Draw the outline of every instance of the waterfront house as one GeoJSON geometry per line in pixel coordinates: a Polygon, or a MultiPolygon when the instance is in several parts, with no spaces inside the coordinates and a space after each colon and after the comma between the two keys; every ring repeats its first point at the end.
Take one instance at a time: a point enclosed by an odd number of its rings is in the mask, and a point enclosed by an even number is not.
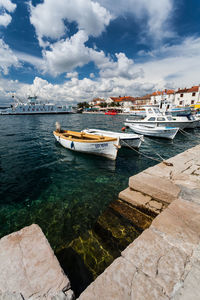
{"type": "Polygon", "coordinates": [[[135,98],[130,96],[122,96],[124,97],[118,96],[120,97],[111,97],[112,101],[116,104],[118,104],[123,108],[130,108],[134,105],[135,101],[135,98]]]}
{"type": "Polygon", "coordinates": [[[106,102],[104,99],[98,98],[94,98],[93,100],[89,102],[89,105],[92,107],[99,108],[103,105],[107,103],[106,102]]]}
{"type": "Polygon", "coordinates": [[[174,101],[176,106],[188,106],[193,105],[200,101],[200,86],[194,86],[190,88],[178,89],[175,94],[175,101],[174,101]]]}
{"type": "Polygon", "coordinates": [[[166,101],[171,103],[174,104],[174,99],[175,91],[173,90],[169,90],[165,89],[164,91],[157,91],[151,94],[151,101],[150,101],[153,105],[157,104],[159,105],[161,101],[162,100],[166,100],[166,101]]]}
{"type": "Polygon", "coordinates": [[[148,94],[144,96],[136,97],[135,100],[134,105],[137,106],[141,106],[150,105],[151,103],[151,94],[148,94]]]}

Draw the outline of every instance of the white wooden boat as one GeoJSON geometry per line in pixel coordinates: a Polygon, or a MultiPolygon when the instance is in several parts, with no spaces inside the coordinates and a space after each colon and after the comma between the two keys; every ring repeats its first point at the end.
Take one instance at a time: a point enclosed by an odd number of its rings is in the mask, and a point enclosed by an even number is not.
{"type": "Polygon", "coordinates": [[[92,134],[88,134],[83,132],[77,132],[69,130],[58,130],[57,128],[57,130],[53,132],[54,136],[59,143],[64,147],[73,151],[81,152],[105,157],[114,160],[116,159],[119,146],[119,138],[106,137],[92,134]]]}
{"type": "Polygon", "coordinates": [[[140,120],[130,119],[126,119],[125,123],[124,124],[129,127],[129,124],[137,124],[146,125],[163,126],[174,127],[178,127],[182,129],[187,128],[195,128],[199,122],[193,118],[193,116],[188,117],[186,116],[180,116],[172,117],[171,115],[167,115],[163,114],[158,110],[160,109],[155,108],[151,107],[153,108],[145,108],[146,112],[146,116],[144,119],[140,120]]]}
{"type": "Polygon", "coordinates": [[[104,130],[98,129],[85,129],[82,131],[89,134],[93,134],[97,135],[110,137],[119,138],[120,146],[125,147],[132,147],[138,149],[139,149],[140,146],[142,141],[143,141],[143,136],[141,135],[136,134],[124,133],[117,132],[104,130]]]}
{"type": "Polygon", "coordinates": [[[180,128],[161,126],[147,125],[133,124],[129,124],[130,129],[137,133],[142,134],[146,136],[156,137],[161,138],[174,139],[179,129],[180,128]]]}

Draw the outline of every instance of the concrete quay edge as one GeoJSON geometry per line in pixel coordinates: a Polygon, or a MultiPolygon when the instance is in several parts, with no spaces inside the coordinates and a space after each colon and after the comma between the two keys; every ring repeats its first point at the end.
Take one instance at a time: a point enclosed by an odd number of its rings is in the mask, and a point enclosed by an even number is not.
{"type": "Polygon", "coordinates": [[[158,214],[148,229],[144,230],[142,234],[122,252],[120,257],[118,258],[80,295],[79,300],[98,300],[102,299],[111,300],[163,300],[167,299],[174,300],[195,300],[199,299],[200,291],[200,181],[200,145],[199,145],[171,158],[167,161],[174,165],[169,166],[161,163],[142,172],[130,178],[128,188],[119,194],[119,198],[128,203],[136,207],[146,207],[158,214]],[[155,207],[149,205],[150,201],[154,201],[155,207]]]}

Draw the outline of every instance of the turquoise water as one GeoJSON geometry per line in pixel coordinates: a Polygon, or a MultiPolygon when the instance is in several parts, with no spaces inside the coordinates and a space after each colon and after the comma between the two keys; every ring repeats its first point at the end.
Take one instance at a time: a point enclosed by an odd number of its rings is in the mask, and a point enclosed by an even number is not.
{"type": "MultiPolygon", "coordinates": [[[[128,186],[128,178],[137,173],[157,163],[129,149],[119,150],[117,161],[111,161],[104,158],[73,152],[65,149],[55,142],[52,132],[56,121],[60,122],[63,128],[77,130],[88,128],[97,128],[115,130],[121,130],[126,116],[110,116],[91,114],[77,114],[73,115],[19,116],[0,116],[0,237],[22,228],[33,223],[37,223],[46,235],[52,247],[56,251],[65,247],[73,240],[91,228],[99,216],[106,208],[112,200],[116,199],[119,192],[128,186]]],[[[140,149],[142,153],[155,157],[155,151],[165,158],[170,157],[200,143],[200,129],[188,131],[189,135],[184,136],[179,133],[174,141],[152,139],[146,138],[140,149]]]]}

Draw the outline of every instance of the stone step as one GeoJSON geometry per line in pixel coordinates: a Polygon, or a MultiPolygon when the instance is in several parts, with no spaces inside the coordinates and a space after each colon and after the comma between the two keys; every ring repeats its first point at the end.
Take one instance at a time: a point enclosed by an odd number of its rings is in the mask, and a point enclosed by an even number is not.
{"type": "Polygon", "coordinates": [[[154,216],[158,215],[161,211],[167,207],[167,205],[162,202],[158,201],[147,195],[145,195],[140,192],[135,191],[130,188],[126,188],[126,189],[120,192],[118,198],[119,196],[119,199],[129,203],[129,204],[146,213],[154,216]]]}
{"type": "Polygon", "coordinates": [[[176,199],[177,199],[180,192],[180,188],[169,179],[168,178],[164,178],[157,176],[151,175],[147,173],[143,172],[140,173],[129,178],[129,187],[133,190],[140,192],[166,204],[169,204],[176,199]]]}
{"type": "Polygon", "coordinates": [[[121,251],[125,249],[129,243],[130,243],[136,238],[140,235],[141,231],[137,230],[130,221],[126,219],[118,214],[117,215],[113,209],[109,207],[98,219],[94,227],[94,231],[98,236],[98,238],[102,240],[103,244],[110,250],[113,255],[119,256],[121,253],[121,251]]]}
{"type": "Polygon", "coordinates": [[[142,231],[148,228],[152,222],[152,221],[154,217],[148,215],[139,210],[125,202],[120,200],[117,200],[112,203],[111,203],[110,207],[116,212],[120,215],[127,219],[127,220],[131,221],[138,230],[142,231]]]}

